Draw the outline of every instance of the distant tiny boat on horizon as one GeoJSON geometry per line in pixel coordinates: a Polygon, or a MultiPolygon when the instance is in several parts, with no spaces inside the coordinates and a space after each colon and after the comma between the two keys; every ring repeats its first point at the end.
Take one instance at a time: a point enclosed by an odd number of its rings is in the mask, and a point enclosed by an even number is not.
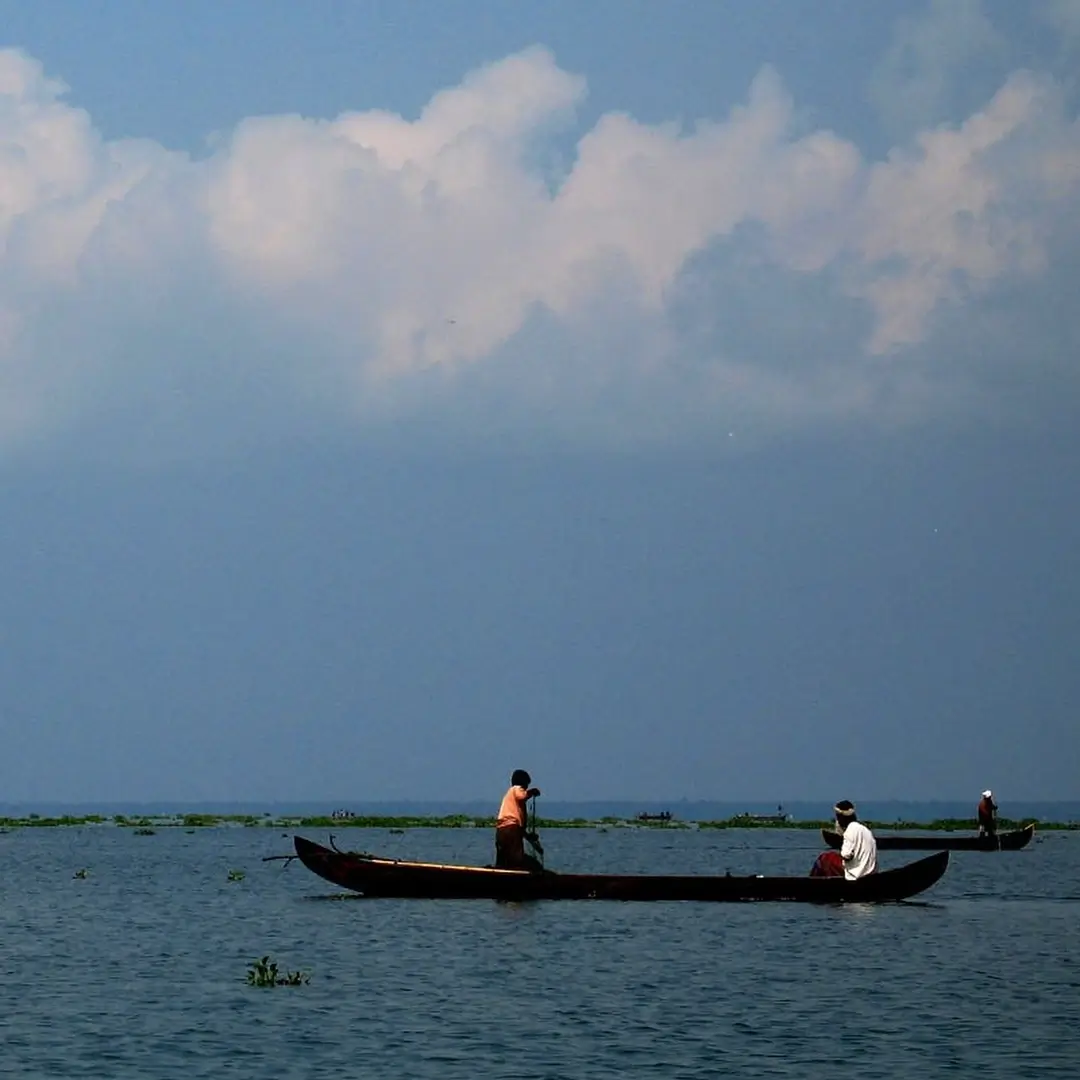
{"type": "Polygon", "coordinates": [[[775,814],[757,814],[745,813],[740,815],[736,815],[736,820],[744,820],[755,823],[768,824],[782,824],[791,820],[791,815],[784,811],[782,804],[779,804],[775,814]]]}

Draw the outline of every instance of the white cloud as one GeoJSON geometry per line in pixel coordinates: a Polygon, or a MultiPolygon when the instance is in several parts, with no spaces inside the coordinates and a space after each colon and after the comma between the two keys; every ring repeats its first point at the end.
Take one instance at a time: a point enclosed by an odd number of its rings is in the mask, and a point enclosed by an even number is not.
{"type": "Polygon", "coordinates": [[[938,123],[950,116],[957,98],[966,99],[965,91],[972,83],[976,65],[1005,54],[1006,42],[986,16],[980,0],[929,0],[924,13],[917,17],[905,16],[897,20],[891,46],[876,70],[870,86],[870,95],[892,135],[905,138],[922,127],[938,123]]]}
{"type": "Polygon", "coordinates": [[[1039,278],[1050,243],[1074,217],[1080,185],[1080,135],[1053,83],[1019,72],[964,123],[925,131],[882,161],[867,163],[855,145],[828,131],[797,132],[794,107],[777,73],[766,67],[751,85],[746,103],[690,130],[609,113],[582,136],[568,174],[554,187],[532,164],[552,125],[569,122],[586,86],[542,49],[531,49],[484,68],[437,95],[413,122],[381,111],[348,113],[328,121],[282,115],[246,120],[199,162],[148,141],[105,141],[37,62],[16,51],[0,51],[0,443],[38,437],[107,415],[113,427],[139,418],[152,440],[172,431],[178,444],[253,423],[290,425],[303,413],[369,419],[388,409],[431,413],[463,406],[489,400],[500,421],[532,411],[533,423],[618,440],[710,427],[733,415],[760,429],[879,409],[878,380],[895,381],[911,359],[910,399],[926,404],[931,373],[916,355],[942,312],[1039,278]],[[757,293],[720,285],[745,266],[769,269],[757,293]],[[798,354],[766,347],[786,320],[798,354]],[[857,341],[852,306],[864,305],[873,325],[857,341]],[[814,303],[798,305],[800,282],[814,283],[814,303]],[[893,354],[887,375],[871,355],[893,354]]]}
{"type": "Polygon", "coordinates": [[[1068,199],[1077,189],[1080,143],[1077,128],[1064,122],[1050,88],[1027,75],[1012,77],[985,109],[956,129],[944,128],[920,134],[914,150],[893,152],[888,161],[872,166],[862,204],[855,246],[862,264],[871,269],[861,291],[871,299],[880,317],[871,347],[880,351],[922,340],[929,314],[944,300],[957,300],[967,293],[978,292],[1011,273],[1030,274],[1042,269],[1047,231],[1055,219],[1040,212],[1053,207],[1055,197],[1068,199]],[[873,272],[891,263],[898,271],[873,272]],[[1053,116],[1048,130],[1041,126],[1053,116]]]}

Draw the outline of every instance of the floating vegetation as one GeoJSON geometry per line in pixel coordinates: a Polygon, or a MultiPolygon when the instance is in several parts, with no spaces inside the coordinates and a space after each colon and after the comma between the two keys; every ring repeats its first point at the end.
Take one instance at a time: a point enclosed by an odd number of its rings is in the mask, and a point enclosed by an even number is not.
{"type": "Polygon", "coordinates": [[[113,821],[117,826],[139,828],[149,828],[158,822],[158,819],[147,816],[129,817],[122,814],[114,815],[113,821]]]}
{"type": "Polygon", "coordinates": [[[238,882],[243,881],[245,877],[245,873],[243,870],[235,869],[229,869],[227,880],[230,882],[238,882]]]}
{"type": "Polygon", "coordinates": [[[102,823],[104,819],[96,815],[81,816],[67,815],[44,817],[34,812],[24,817],[0,817],[0,826],[7,828],[24,826],[39,827],[76,826],[102,823]]]}
{"type": "Polygon", "coordinates": [[[247,975],[247,984],[258,987],[287,986],[297,986],[310,983],[310,974],[300,971],[287,972],[280,975],[277,963],[267,955],[262,957],[249,968],[247,975]]]}
{"type": "Polygon", "coordinates": [[[219,823],[220,819],[217,815],[205,814],[193,814],[184,814],[182,820],[183,825],[190,828],[207,827],[215,825],[219,823]]]}
{"type": "Polygon", "coordinates": [[[302,817],[298,819],[288,819],[298,826],[306,828],[397,828],[403,830],[409,828],[481,828],[494,827],[494,817],[478,817],[462,814],[456,814],[433,817],[417,816],[394,816],[384,815],[364,816],[354,815],[344,819],[326,815],[302,817]]]}
{"type": "Polygon", "coordinates": [[[86,879],[89,872],[87,868],[78,868],[73,874],[73,878],[78,879],[86,879]]]}
{"type": "Polygon", "coordinates": [[[403,835],[406,831],[402,828],[393,827],[389,829],[390,834],[397,835],[403,835]]]}
{"type": "MultiPolygon", "coordinates": [[[[43,817],[35,813],[22,817],[0,817],[0,831],[24,827],[76,826],[127,827],[138,835],[150,835],[162,829],[183,828],[188,834],[204,828],[243,827],[277,828],[286,839],[298,828],[385,829],[397,834],[416,828],[494,828],[494,818],[461,814],[438,816],[402,815],[355,816],[335,819],[331,816],[224,814],[197,813],[176,814],[134,816],[116,815],[110,818],[99,815],[43,817]]],[[[816,830],[834,825],[832,819],[808,820],[780,820],[778,815],[759,815],[744,813],[726,819],[701,821],[632,817],[603,816],[598,818],[537,818],[537,829],[615,828],[788,829],[816,830]]],[[[945,818],[926,822],[865,820],[870,828],[894,831],[974,832],[978,828],[975,818],[945,818]]],[[[1039,831],[1080,831],[1080,821],[1050,822],[1037,822],[1039,831]]],[[[999,832],[1020,828],[1033,820],[998,817],[999,832]]]]}

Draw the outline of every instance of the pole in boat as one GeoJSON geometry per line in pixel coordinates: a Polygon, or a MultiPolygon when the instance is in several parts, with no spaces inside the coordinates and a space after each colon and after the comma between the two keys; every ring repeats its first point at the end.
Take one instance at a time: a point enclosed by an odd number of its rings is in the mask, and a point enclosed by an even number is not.
{"type": "Polygon", "coordinates": [[[536,811],[535,807],[536,795],[528,800],[527,821],[525,837],[535,852],[538,860],[542,865],[543,859],[543,848],[536,831],[536,811]]]}

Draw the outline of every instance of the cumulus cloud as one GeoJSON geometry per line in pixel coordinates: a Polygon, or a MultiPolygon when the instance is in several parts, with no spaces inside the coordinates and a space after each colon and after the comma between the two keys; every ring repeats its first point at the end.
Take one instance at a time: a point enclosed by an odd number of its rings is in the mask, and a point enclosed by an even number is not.
{"type": "MultiPolygon", "coordinates": [[[[728,115],[687,128],[606,114],[581,137],[567,173],[554,183],[535,166],[553,126],[569,124],[587,89],[580,77],[535,47],[470,74],[436,96],[414,120],[373,110],[327,120],[275,115],[246,120],[197,161],[149,141],[106,141],[39,63],[18,51],[0,51],[0,444],[45,438],[96,420],[120,426],[140,421],[151,439],[173,430],[179,443],[258,422],[287,426],[301,415],[349,417],[355,424],[401,413],[464,409],[476,426],[527,414],[532,422],[574,437],[602,431],[614,441],[723,427],[732,415],[763,428],[874,410],[880,378],[896,379],[896,365],[932,340],[936,317],[1044,273],[1052,240],[1075,212],[1080,191],[1080,131],[1053,82],[1023,72],[1012,76],[964,122],[922,131],[883,160],[868,162],[852,143],[827,130],[799,130],[788,91],[773,69],[764,68],[728,115]],[[797,314],[781,357],[764,346],[797,314]],[[895,358],[884,376],[873,357],[895,358]]],[[[926,370],[912,373],[911,394],[924,401],[926,370]]]]}
{"type": "Polygon", "coordinates": [[[986,16],[981,0],[931,0],[919,16],[906,16],[897,20],[891,46],[874,73],[870,89],[871,96],[892,135],[906,138],[921,127],[938,123],[951,117],[959,102],[965,100],[988,59],[1003,58],[1007,50],[1006,41],[986,16]]]}

